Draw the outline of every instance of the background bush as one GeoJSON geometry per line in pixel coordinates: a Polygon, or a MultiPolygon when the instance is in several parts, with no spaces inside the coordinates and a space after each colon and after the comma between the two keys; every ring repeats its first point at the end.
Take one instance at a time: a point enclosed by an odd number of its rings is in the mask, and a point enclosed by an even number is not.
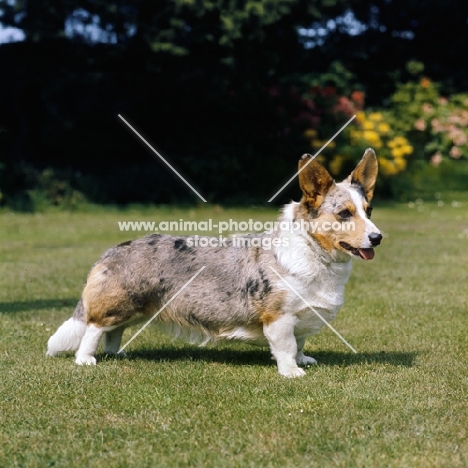
{"type": "MultiPolygon", "coordinates": [[[[320,156],[337,179],[348,173],[367,146],[375,147],[381,164],[380,196],[408,196],[419,188],[419,172],[430,174],[440,165],[439,178],[464,189],[464,161],[467,151],[467,97],[468,71],[456,51],[468,46],[468,3],[458,0],[425,4],[400,0],[367,2],[356,0],[320,0],[312,3],[299,0],[237,1],[122,0],[118,4],[83,0],[37,2],[0,0],[1,24],[17,28],[24,40],[0,44],[1,73],[0,78],[0,203],[23,209],[36,209],[50,205],[67,208],[86,203],[153,203],[194,202],[193,194],[160,162],[116,116],[123,114],[209,201],[228,204],[263,203],[291,176],[302,153],[315,153],[353,114],[359,117],[320,156]]],[[[300,195],[293,183],[275,200],[279,204],[300,195]]]]}

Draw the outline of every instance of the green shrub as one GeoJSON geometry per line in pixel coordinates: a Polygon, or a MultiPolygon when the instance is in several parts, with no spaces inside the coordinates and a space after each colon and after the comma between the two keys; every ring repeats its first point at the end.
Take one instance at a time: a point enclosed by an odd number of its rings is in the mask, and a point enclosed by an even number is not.
{"type": "Polygon", "coordinates": [[[439,90],[440,86],[424,76],[422,79],[416,82],[411,82],[399,85],[391,100],[395,127],[407,135],[416,150],[414,158],[430,162],[434,165],[440,164],[443,159],[468,159],[468,94],[457,94],[449,96],[442,95],[439,90]]]}

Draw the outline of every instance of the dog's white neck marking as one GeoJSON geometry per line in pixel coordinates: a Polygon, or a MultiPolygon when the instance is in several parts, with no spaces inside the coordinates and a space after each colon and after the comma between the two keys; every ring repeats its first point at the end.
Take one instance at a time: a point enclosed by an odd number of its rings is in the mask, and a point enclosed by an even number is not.
{"type": "MultiPolygon", "coordinates": [[[[279,263],[290,273],[285,278],[311,305],[327,309],[336,313],[343,302],[344,296],[344,287],[350,276],[352,265],[351,258],[344,262],[336,262],[331,255],[322,249],[305,230],[280,230],[278,236],[283,240],[288,240],[275,247],[275,253],[279,263]]],[[[294,220],[295,210],[299,203],[293,202],[284,208],[281,220],[290,223],[294,220]]]]}

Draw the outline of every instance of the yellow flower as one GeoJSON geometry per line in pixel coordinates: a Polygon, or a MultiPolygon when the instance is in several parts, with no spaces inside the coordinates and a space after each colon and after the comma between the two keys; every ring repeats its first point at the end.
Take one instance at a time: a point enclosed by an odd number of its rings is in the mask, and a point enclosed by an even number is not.
{"type": "Polygon", "coordinates": [[[363,111],[359,111],[361,112],[357,112],[356,117],[356,121],[361,124],[363,124],[364,123],[366,119],[365,114],[363,111]]]}
{"type": "Polygon", "coordinates": [[[407,145],[402,146],[402,151],[406,154],[408,155],[413,153],[413,147],[411,145],[407,144],[407,145]]]}
{"type": "Polygon", "coordinates": [[[384,133],[382,134],[388,133],[391,129],[389,124],[384,122],[380,123],[378,128],[380,133],[384,133]]]}
{"type": "Polygon", "coordinates": [[[396,158],[394,161],[394,165],[397,171],[400,172],[405,170],[407,162],[406,161],[404,158],[396,158]]]}
{"type": "Polygon", "coordinates": [[[312,139],[316,137],[317,135],[317,130],[313,129],[306,129],[304,133],[304,137],[308,139],[312,139]]]}
{"type": "Polygon", "coordinates": [[[369,120],[367,120],[363,122],[363,128],[366,130],[373,130],[374,128],[374,123],[371,121],[369,120]]]}
{"type": "Polygon", "coordinates": [[[353,144],[356,144],[357,141],[362,138],[362,132],[358,131],[351,131],[350,133],[350,137],[353,144]]]}
{"type": "Polygon", "coordinates": [[[394,175],[398,173],[398,171],[395,165],[390,161],[384,158],[380,157],[379,159],[378,157],[379,164],[382,174],[386,176],[390,176],[394,175]]]}
{"type": "Polygon", "coordinates": [[[391,140],[387,142],[387,146],[391,148],[394,148],[402,146],[409,146],[408,142],[406,138],[399,136],[397,136],[391,140]]]}
{"type": "Polygon", "coordinates": [[[379,136],[377,132],[370,130],[365,130],[363,133],[363,137],[366,141],[375,146],[379,148],[383,145],[382,144],[379,136]]]}
{"type": "Polygon", "coordinates": [[[374,112],[369,114],[369,119],[372,121],[377,122],[381,122],[382,120],[382,114],[378,112],[374,112]]]}
{"type": "Polygon", "coordinates": [[[331,174],[335,176],[339,174],[341,170],[343,162],[345,159],[344,157],[340,155],[336,155],[330,163],[329,165],[329,169],[331,173],[331,174]]]}
{"type": "Polygon", "coordinates": [[[404,155],[405,154],[401,147],[393,147],[391,151],[392,156],[396,159],[398,158],[402,158],[404,155]]]}
{"type": "Polygon", "coordinates": [[[406,138],[401,136],[396,136],[394,139],[396,145],[399,146],[403,146],[408,144],[408,142],[406,138]]]}

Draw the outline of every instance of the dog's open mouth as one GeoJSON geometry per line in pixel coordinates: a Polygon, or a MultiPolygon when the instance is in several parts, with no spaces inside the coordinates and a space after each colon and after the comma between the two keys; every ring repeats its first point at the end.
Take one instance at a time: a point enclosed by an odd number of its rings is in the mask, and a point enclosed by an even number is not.
{"type": "Polygon", "coordinates": [[[352,254],[365,260],[372,260],[374,257],[375,253],[373,248],[356,248],[345,242],[340,242],[340,245],[345,249],[352,253],[352,254]]]}

